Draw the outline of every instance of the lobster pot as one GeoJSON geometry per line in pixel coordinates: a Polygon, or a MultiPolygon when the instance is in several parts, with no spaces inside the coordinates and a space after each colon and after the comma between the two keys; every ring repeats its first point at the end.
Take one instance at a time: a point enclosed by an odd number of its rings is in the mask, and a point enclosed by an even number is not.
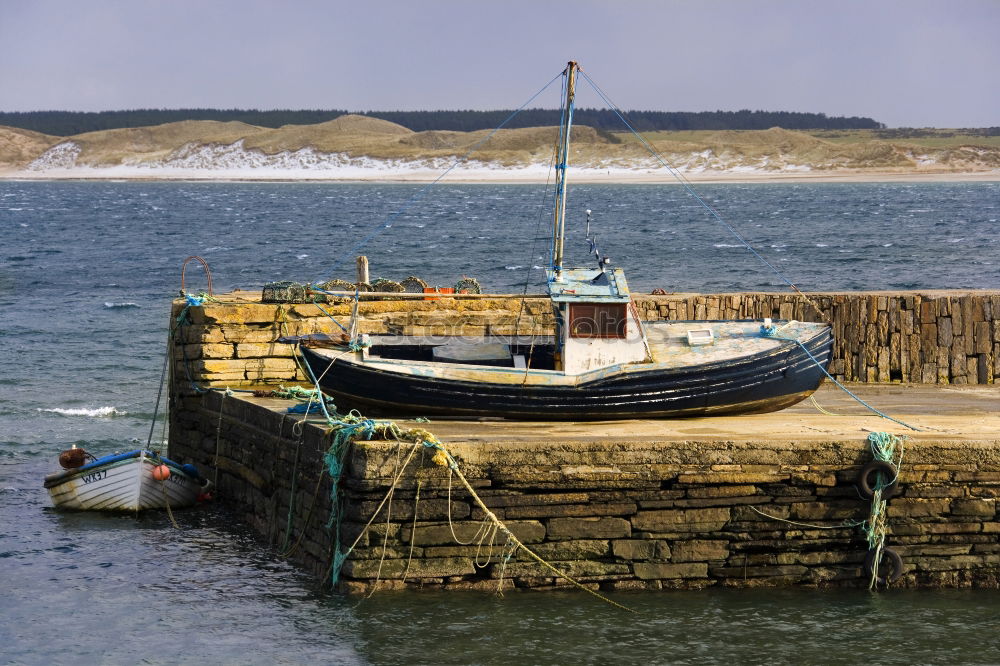
{"type": "Polygon", "coordinates": [[[479,282],[474,278],[464,277],[455,284],[455,292],[458,293],[481,294],[482,290],[479,282]]]}
{"type": "Polygon", "coordinates": [[[400,282],[400,284],[404,289],[405,292],[410,293],[423,293],[423,290],[429,285],[423,280],[414,276],[409,276],[400,282]]]}
{"type": "Polygon", "coordinates": [[[333,279],[326,282],[321,283],[317,286],[324,291],[334,291],[353,292],[355,288],[355,284],[341,279],[333,279]]]}
{"type": "Polygon", "coordinates": [[[403,285],[394,281],[386,279],[377,279],[372,284],[373,290],[377,292],[389,292],[398,293],[406,291],[403,285]]]}
{"type": "Polygon", "coordinates": [[[280,282],[274,282],[265,284],[262,290],[261,303],[287,303],[306,302],[306,298],[305,287],[298,283],[290,281],[284,281],[280,282]]]}

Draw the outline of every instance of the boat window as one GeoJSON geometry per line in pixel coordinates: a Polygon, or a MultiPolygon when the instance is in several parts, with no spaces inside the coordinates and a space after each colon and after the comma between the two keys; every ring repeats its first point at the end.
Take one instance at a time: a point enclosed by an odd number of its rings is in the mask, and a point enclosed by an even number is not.
{"type": "Polygon", "coordinates": [[[626,338],[626,303],[612,303],[610,304],[570,304],[570,337],[579,338],[626,338]]]}

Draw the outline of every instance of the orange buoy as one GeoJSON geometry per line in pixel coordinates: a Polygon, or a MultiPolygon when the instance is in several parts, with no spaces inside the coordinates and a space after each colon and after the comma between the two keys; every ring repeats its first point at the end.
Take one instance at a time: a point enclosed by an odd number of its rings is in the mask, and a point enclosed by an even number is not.
{"type": "Polygon", "coordinates": [[[160,481],[164,481],[169,478],[171,473],[169,467],[166,465],[162,464],[153,468],[152,473],[153,478],[160,481]]]}
{"type": "Polygon", "coordinates": [[[87,453],[83,449],[75,447],[61,452],[59,456],[59,464],[65,469],[74,469],[85,465],[87,453]]]}

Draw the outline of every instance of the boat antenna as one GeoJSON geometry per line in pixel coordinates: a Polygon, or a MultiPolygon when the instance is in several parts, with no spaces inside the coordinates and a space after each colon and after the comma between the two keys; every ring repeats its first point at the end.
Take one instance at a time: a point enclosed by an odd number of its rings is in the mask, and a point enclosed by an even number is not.
{"type": "Polygon", "coordinates": [[[605,273],[607,265],[612,261],[606,256],[602,257],[597,245],[596,237],[591,236],[591,231],[592,211],[588,208],[586,211],[587,218],[586,227],[586,238],[590,246],[589,252],[592,253],[597,261],[601,274],[605,273]]]}
{"type": "Polygon", "coordinates": [[[555,210],[553,225],[553,245],[551,263],[555,282],[562,282],[563,245],[565,230],[566,176],[568,153],[575,97],[576,76],[579,69],[578,63],[570,60],[564,72],[566,79],[563,119],[560,128],[559,142],[557,158],[555,167],[557,176],[555,210]]]}

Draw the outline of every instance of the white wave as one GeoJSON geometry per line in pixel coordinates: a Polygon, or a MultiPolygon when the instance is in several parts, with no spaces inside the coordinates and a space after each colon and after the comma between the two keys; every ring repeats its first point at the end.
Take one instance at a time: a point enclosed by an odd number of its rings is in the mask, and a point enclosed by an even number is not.
{"type": "Polygon", "coordinates": [[[739,248],[746,247],[742,244],[732,244],[718,243],[713,245],[713,247],[718,248],[739,248]]]}
{"type": "Polygon", "coordinates": [[[520,269],[525,267],[522,265],[511,265],[503,267],[507,270],[515,270],[520,269]]]}
{"type": "Polygon", "coordinates": [[[77,416],[100,417],[104,418],[108,417],[123,416],[127,414],[127,412],[120,410],[113,406],[106,406],[95,408],[37,408],[37,412],[44,412],[55,413],[66,416],[77,416]]]}
{"type": "Polygon", "coordinates": [[[104,307],[111,309],[118,309],[137,308],[141,307],[139,305],[133,302],[121,302],[117,303],[111,302],[104,302],[104,307]]]}

